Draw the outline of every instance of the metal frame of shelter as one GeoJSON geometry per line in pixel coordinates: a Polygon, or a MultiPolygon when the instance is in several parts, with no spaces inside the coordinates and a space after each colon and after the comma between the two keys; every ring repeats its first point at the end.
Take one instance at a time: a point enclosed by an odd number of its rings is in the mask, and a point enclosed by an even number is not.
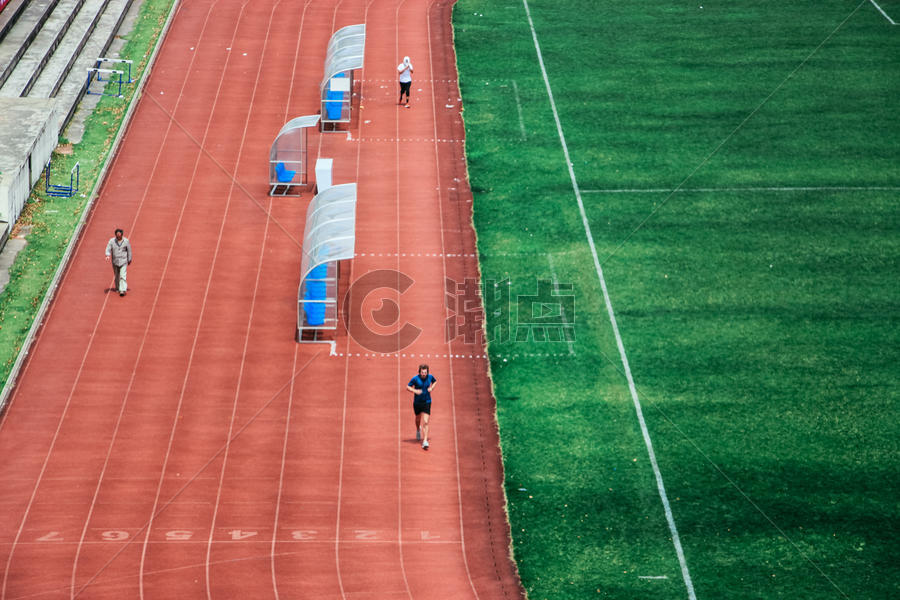
{"type": "Polygon", "coordinates": [[[333,342],[323,337],[327,332],[336,330],[338,322],[338,284],[340,273],[340,261],[353,258],[355,250],[355,232],[357,183],[334,185],[314,197],[308,208],[304,235],[300,285],[298,291],[298,314],[296,338],[298,342],[333,342]]]}
{"type": "Polygon", "coordinates": [[[307,184],[308,164],[308,129],[317,125],[320,115],[298,117],[291,120],[282,127],[272,144],[270,149],[269,168],[269,196],[300,196],[299,192],[291,193],[307,184]]]}
{"type": "Polygon", "coordinates": [[[320,85],[321,113],[321,132],[340,132],[339,123],[350,123],[352,114],[352,91],[354,87],[354,70],[363,68],[366,24],[358,24],[344,27],[333,34],[328,45],[325,62],[324,77],[320,85]]]}

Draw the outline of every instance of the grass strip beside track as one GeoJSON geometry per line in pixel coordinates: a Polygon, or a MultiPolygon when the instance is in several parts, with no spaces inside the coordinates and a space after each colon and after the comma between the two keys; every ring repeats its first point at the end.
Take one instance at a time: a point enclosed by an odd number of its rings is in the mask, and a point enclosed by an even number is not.
{"type": "MultiPolygon", "coordinates": [[[[698,598],[891,597],[898,590],[898,443],[898,249],[899,124],[894,117],[900,59],[896,30],[867,2],[803,2],[784,5],[750,2],[642,3],[528,0],[579,187],[605,191],[582,196],[698,598]],[[670,194],[681,185],[700,191],[670,194]]],[[[522,1],[459,0],[454,19],[488,326],[516,558],[530,598],[686,598],[686,593],[600,291],[522,1]],[[575,333],[571,356],[566,342],[515,341],[505,334],[533,317],[516,295],[536,295],[539,278],[573,284],[575,333]],[[512,309],[503,305],[503,288],[510,290],[512,309]]]]}

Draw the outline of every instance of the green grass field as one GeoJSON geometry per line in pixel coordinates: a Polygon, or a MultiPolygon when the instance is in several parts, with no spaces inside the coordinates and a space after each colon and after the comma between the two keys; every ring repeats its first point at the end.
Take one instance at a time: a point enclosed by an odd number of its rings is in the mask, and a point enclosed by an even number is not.
{"type": "MultiPolygon", "coordinates": [[[[582,598],[687,598],[691,588],[698,598],[888,598],[900,596],[900,464],[898,415],[900,188],[900,26],[893,26],[870,1],[620,3],[596,0],[527,0],[575,177],[691,580],[688,587],[673,541],[580,213],[523,0],[459,0],[454,17],[475,217],[487,298],[491,361],[502,436],[514,549],[531,600],[582,598]],[[516,326],[529,321],[523,310],[504,311],[494,291],[534,296],[540,279],[572,284],[574,341],[515,341],[516,326]]],[[[877,2],[887,15],[900,23],[900,0],[877,2]]]]}

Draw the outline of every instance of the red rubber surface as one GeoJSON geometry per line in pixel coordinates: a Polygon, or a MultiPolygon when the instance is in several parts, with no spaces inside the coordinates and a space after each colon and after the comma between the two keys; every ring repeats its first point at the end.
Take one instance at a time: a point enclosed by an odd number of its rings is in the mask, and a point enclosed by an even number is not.
{"type": "Polygon", "coordinates": [[[444,279],[477,278],[448,2],[417,0],[239,2],[183,0],[111,170],[0,424],[0,598],[265,598],[490,599],[523,597],[511,560],[492,398],[482,346],[445,340],[444,279]],[[311,165],[318,155],[335,158],[334,183],[359,182],[356,253],[347,282],[375,269],[396,269],[415,281],[403,294],[394,293],[401,323],[410,322],[423,329],[416,341],[399,353],[373,353],[339,330],[334,357],[326,346],[295,344],[296,301],[305,210],[310,198],[269,198],[266,183],[269,144],[287,119],[318,112],[318,90],[327,42],[335,29],[364,21],[368,29],[358,122],[353,123],[352,136],[310,133],[311,165]],[[407,382],[424,360],[438,379],[429,453],[417,445],[407,382]],[[101,255],[116,226],[124,227],[136,250],[126,298],[110,293],[111,271],[101,255]],[[404,54],[414,60],[413,108],[398,108],[394,68],[404,54]]]}

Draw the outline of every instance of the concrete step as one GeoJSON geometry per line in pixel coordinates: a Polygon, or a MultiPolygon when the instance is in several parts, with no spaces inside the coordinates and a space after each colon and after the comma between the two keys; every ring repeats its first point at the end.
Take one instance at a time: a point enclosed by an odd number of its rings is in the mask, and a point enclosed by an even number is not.
{"type": "MultiPolygon", "coordinates": [[[[56,97],[60,102],[61,127],[70,120],[84,95],[88,68],[95,67],[96,59],[100,57],[118,57],[118,52],[110,50],[118,32],[136,0],[110,0],[93,33],[90,37],[56,93],[56,97]]],[[[102,67],[119,69],[124,66],[107,64],[102,67]]],[[[128,60],[133,57],[120,57],[128,60]]],[[[132,77],[137,74],[132,70],[132,77]]]]}
{"type": "MultiPolygon", "coordinates": [[[[24,6],[16,19],[7,24],[6,34],[0,40],[0,96],[5,83],[15,68],[19,60],[27,50],[60,0],[33,0],[24,6]]],[[[8,6],[3,12],[5,13],[11,8],[8,6]]]]}
{"type": "Polygon", "coordinates": [[[25,9],[27,4],[27,0],[10,0],[0,11],[0,44],[14,25],[25,9]]]}
{"type": "Polygon", "coordinates": [[[84,0],[84,6],[70,27],[58,49],[34,83],[33,87],[27,90],[27,96],[44,98],[55,97],[60,87],[78,59],[95,30],[111,0],[84,0]]]}
{"type": "Polygon", "coordinates": [[[0,95],[7,97],[27,96],[29,90],[36,80],[47,63],[52,59],[54,52],[61,43],[86,0],[60,0],[26,51],[19,60],[13,71],[0,91],[0,95]]]}

